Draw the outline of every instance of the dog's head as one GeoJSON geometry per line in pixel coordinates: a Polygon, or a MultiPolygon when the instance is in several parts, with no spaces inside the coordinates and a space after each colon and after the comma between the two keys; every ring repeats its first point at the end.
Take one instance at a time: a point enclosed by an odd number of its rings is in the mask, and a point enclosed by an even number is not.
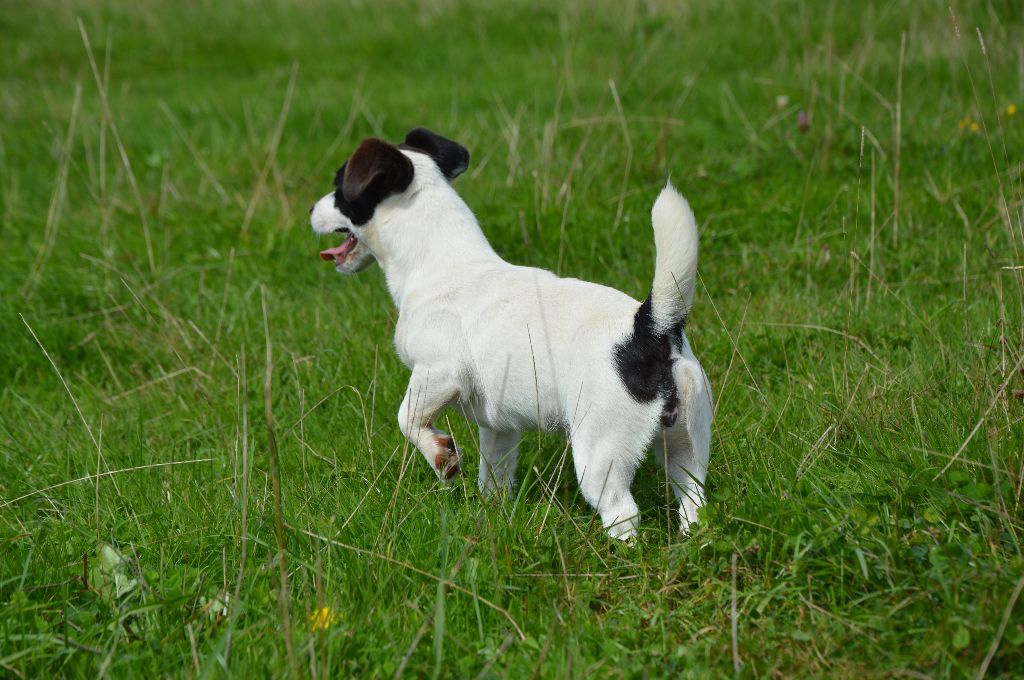
{"type": "Polygon", "coordinates": [[[311,207],[310,214],[312,229],[319,234],[340,233],[346,238],[340,246],[322,251],[319,256],[325,261],[334,262],[336,270],[343,273],[357,273],[373,262],[374,254],[363,240],[372,239],[375,226],[389,206],[407,196],[414,197],[420,183],[429,179],[418,175],[417,166],[411,154],[426,155],[449,183],[466,170],[469,162],[469,151],[459,144],[423,128],[416,128],[408,133],[403,144],[395,146],[377,138],[365,139],[336,173],[334,181],[335,190],[322,198],[311,207]]]}

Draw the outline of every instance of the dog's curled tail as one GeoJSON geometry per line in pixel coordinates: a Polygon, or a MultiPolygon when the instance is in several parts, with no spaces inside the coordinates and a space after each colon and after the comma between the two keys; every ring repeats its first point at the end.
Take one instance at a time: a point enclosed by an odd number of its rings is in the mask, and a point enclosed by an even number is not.
{"type": "Polygon", "coordinates": [[[692,210],[686,200],[670,183],[666,184],[652,207],[652,219],[656,249],[656,264],[651,297],[653,321],[658,330],[665,331],[679,324],[684,325],[691,308],[696,282],[698,255],[698,230],[692,210]]]}

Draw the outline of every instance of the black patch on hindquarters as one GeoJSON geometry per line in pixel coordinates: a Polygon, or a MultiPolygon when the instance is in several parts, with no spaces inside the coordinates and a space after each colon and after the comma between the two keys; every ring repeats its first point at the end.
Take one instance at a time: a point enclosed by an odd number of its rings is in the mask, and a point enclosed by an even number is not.
{"type": "Polygon", "coordinates": [[[613,356],[619,376],[630,394],[637,402],[644,403],[660,399],[664,400],[661,422],[666,427],[670,427],[675,423],[679,413],[677,389],[672,374],[672,349],[680,351],[682,347],[682,334],[686,321],[685,317],[666,332],[658,332],[655,328],[652,311],[652,302],[649,295],[634,316],[632,333],[624,340],[613,347],[613,356]]]}
{"type": "Polygon", "coordinates": [[[676,397],[667,400],[663,407],[662,412],[660,416],[660,420],[663,426],[667,428],[672,427],[675,423],[679,415],[678,398],[676,397]]]}
{"type": "Polygon", "coordinates": [[[453,180],[464,172],[468,168],[470,156],[469,152],[464,146],[424,128],[415,128],[408,133],[403,144],[399,148],[423,153],[431,157],[449,182],[453,180]]]}
{"type": "Polygon", "coordinates": [[[334,181],[335,188],[334,197],[335,207],[356,226],[363,225],[371,219],[378,204],[389,196],[404,191],[412,181],[414,172],[412,162],[401,153],[398,148],[379,139],[371,138],[363,141],[351,157],[337,172],[334,181]]]}

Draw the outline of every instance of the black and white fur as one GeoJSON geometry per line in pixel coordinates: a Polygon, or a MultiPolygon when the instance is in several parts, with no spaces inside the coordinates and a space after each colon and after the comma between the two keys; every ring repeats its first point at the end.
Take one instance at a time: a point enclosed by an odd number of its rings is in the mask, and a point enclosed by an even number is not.
{"type": "Polygon", "coordinates": [[[345,233],[344,245],[320,253],[343,273],[356,273],[375,259],[381,265],[399,314],[394,338],[398,356],[411,370],[411,380],[398,413],[399,428],[444,480],[460,472],[460,456],[450,436],[435,426],[440,413],[450,404],[480,426],[479,488],[485,493],[514,487],[520,433],[525,430],[563,430],[571,440],[574,465],[584,498],[598,511],[609,535],[623,540],[635,536],[639,512],[630,491],[635,471],[652,443],[656,458],[666,469],[680,504],[681,530],[686,531],[704,502],[712,417],[711,396],[705,373],[690,348],[684,330],[693,299],[697,268],[698,232],[689,204],[669,183],[661,192],[651,209],[657,255],[652,291],[643,303],[608,287],[505,262],[490,246],[474,216],[449,183],[468,167],[469,154],[463,146],[423,129],[415,129],[399,147],[377,139],[365,140],[335,176],[335,191],[321,198],[311,209],[311,225],[317,234],[345,233]]]}

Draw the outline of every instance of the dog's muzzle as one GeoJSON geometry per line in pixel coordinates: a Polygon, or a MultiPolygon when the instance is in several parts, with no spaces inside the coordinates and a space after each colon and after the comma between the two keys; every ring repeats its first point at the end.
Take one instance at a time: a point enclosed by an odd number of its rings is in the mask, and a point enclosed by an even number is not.
{"type": "Polygon", "coordinates": [[[343,265],[346,261],[359,242],[355,234],[348,230],[344,229],[340,229],[336,232],[349,234],[346,240],[339,246],[321,251],[320,254],[321,259],[328,262],[333,262],[337,265],[343,265]]]}

